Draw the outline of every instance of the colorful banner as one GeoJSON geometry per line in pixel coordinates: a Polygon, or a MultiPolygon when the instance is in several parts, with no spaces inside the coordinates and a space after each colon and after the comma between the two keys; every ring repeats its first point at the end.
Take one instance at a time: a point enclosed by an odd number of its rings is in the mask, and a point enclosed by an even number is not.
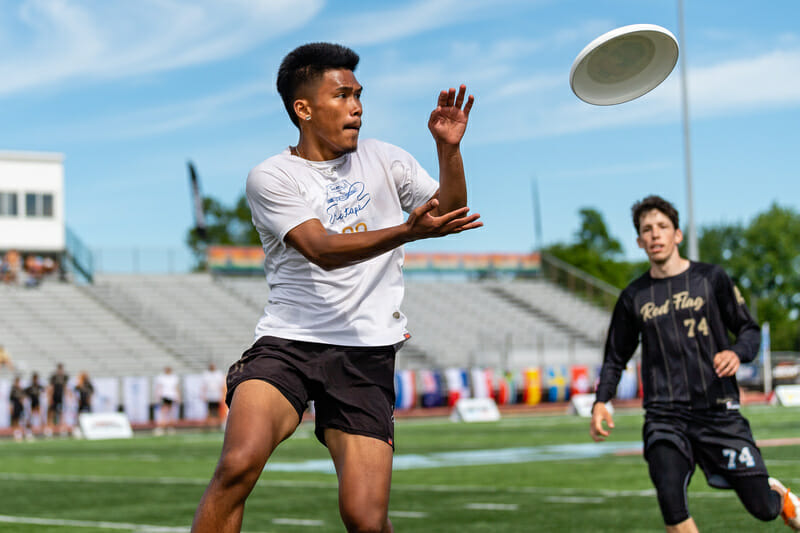
{"type": "Polygon", "coordinates": [[[101,377],[92,379],[91,380],[94,390],[91,401],[91,408],[93,413],[111,413],[116,412],[120,403],[119,398],[119,379],[112,377],[101,377]]]}
{"type": "Polygon", "coordinates": [[[256,275],[263,274],[264,253],[262,248],[255,246],[209,246],[206,253],[206,259],[210,270],[215,273],[233,274],[256,275]]]}
{"type": "Polygon", "coordinates": [[[203,398],[204,387],[203,374],[189,374],[182,376],[184,394],[182,399],[184,411],[183,412],[184,418],[190,420],[205,420],[208,413],[208,408],[207,401],[203,398]]]}
{"type": "Polygon", "coordinates": [[[436,407],[444,405],[444,385],[442,381],[442,377],[440,373],[432,370],[423,369],[418,371],[417,375],[421,388],[421,395],[422,407],[436,407]]]}
{"type": "Polygon", "coordinates": [[[540,403],[542,399],[542,387],[541,370],[537,367],[532,367],[530,368],[526,368],[523,372],[523,400],[526,405],[536,405],[540,403]]]}
{"type": "Polygon", "coordinates": [[[149,378],[141,376],[128,376],[123,378],[123,385],[124,411],[131,423],[147,423],[150,419],[150,403],[149,399],[150,393],[149,378]]]}
{"type": "Polygon", "coordinates": [[[637,366],[631,361],[623,371],[617,389],[616,397],[621,400],[628,399],[633,399],[637,397],[639,390],[639,383],[637,366]]]}
{"type": "Polygon", "coordinates": [[[584,365],[573,365],[570,370],[571,376],[570,395],[581,394],[585,394],[590,392],[591,382],[589,376],[589,368],[584,365]]]}
{"type": "Polygon", "coordinates": [[[491,369],[473,368],[471,371],[471,378],[473,397],[476,398],[494,398],[493,383],[493,372],[491,369]]]}
{"type": "MultiPolygon", "coordinates": [[[[537,273],[541,268],[541,256],[537,253],[526,254],[520,253],[452,253],[408,252],[405,255],[404,270],[408,272],[423,271],[450,272],[481,272],[492,271],[537,273]]],[[[257,275],[263,274],[264,253],[262,248],[257,246],[229,246],[218,245],[207,247],[206,260],[211,271],[215,273],[257,275]]]]}
{"type": "Polygon", "coordinates": [[[394,377],[396,398],[395,405],[395,409],[409,409],[416,406],[416,382],[413,370],[401,370],[396,373],[394,377]]]}
{"type": "Polygon", "coordinates": [[[546,368],[545,379],[545,388],[547,392],[547,398],[549,402],[560,402],[567,401],[569,397],[569,387],[566,368],[562,366],[551,366],[546,368]]]}
{"type": "Polygon", "coordinates": [[[528,254],[512,253],[440,253],[406,252],[404,270],[410,272],[418,271],[471,272],[499,271],[510,272],[538,272],[541,268],[541,256],[537,253],[528,254]]]}
{"type": "Polygon", "coordinates": [[[512,372],[508,371],[500,375],[497,381],[498,384],[496,402],[500,405],[505,405],[517,403],[517,391],[518,387],[517,382],[517,377],[512,372]]]}
{"type": "Polygon", "coordinates": [[[0,379],[0,428],[5,428],[10,426],[10,401],[9,401],[12,384],[11,380],[4,379],[0,379]]]}
{"type": "Polygon", "coordinates": [[[445,376],[448,393],[447,400],[450,407],[454,406],[459,399],[470,397],[470,391],[468,375],[467,371],[459,368],[449,368],[445,370],[445,376]]]}

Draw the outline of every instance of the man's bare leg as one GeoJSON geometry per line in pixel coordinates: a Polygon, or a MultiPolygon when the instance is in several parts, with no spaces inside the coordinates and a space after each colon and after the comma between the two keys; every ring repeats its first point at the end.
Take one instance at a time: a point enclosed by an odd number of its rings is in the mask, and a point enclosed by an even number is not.
{"type": "Polygon", "coordinates": [[[348,533],[393,533],[393,528],[388,516],[388,509],[391,479],[393,450],[389,444],[374,438],[358,435],[348,434],[338,430],[326,429],[325,439],[335,465],[339,482],[339,500],[340,514],[348,533]]]}
{"type": "Polygon", "coordinates": [[[693,519],[691,517],[678,524],[670,526],[666,526],[666,533],[698,533],[698,529],[693,519]]]}
{"type": "Polygon", "coordinates": [[[211,481],[206,490],[197,509],[192,527],[192,533],[231,533],[240,532],[245,502],[261,473],[267,460],[277,446],[293,433],[300,421],[297,412],[289,401],[273,386],[261,380],[249,380],[240,384],[235,390],[227,423],[221,456],[211,481]]]}

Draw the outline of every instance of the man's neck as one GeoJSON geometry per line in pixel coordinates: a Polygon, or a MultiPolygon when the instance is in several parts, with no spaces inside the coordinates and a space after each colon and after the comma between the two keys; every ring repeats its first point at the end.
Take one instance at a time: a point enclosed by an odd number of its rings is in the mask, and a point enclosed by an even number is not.
{"type": "Polygon", "coordinates": [[[690,265],[690,261],[681,257],[676,253],[662,263],[659,263],[651,261],[650,266],[650,273],[651,277],[658,279],[670,277],[680,274],[688,269],[690,265]]]}

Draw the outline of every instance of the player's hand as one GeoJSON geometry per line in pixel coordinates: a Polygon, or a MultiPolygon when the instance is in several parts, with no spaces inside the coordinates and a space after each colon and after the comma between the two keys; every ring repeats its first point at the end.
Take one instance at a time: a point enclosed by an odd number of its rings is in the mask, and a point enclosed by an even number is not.
{"type": "Polygon", "coordinates": [[[439,237],[480,227],[484,224],[478,221],[479,214],[468,215],[469,208],[465,207],[446,213],[440,216],[433,216],[432,212],[439,206],[439,199],[433,198],[423,205],[414,210],[409,216],[406,223],[411,240],[439,237]]]}
{"type": "Polygon", "coordinates": [[[731,350],[724,350],[717,353],[714,357],[713,363],[716,374],[720,377],[726,377],[735,375],[740,365],[740,360],[737,354],[731,350]]]}
{"type": "Polygon", "coordinates": [[[590,428],[590,435],[595,442],[603,441],[607,437],[609,436],[610,432],[614,427],[613,417],[608,410],[605,404],[601,402],[596,402],[593,407],[590,428]],[[606,424],[608,429],[604,428],[604,423],[606,424]]]}
{"type": "Polygon", "coordinates": [[[438,98],[437,106],[430,115],[428,126],[436,142],[451,145],[458,145],[463,137],[465,132],[470,111],[474,102],[474,96],[469,94],[465,105],[466,86],[462,84],[456,94],[456,88],[451,88],[447,91],[441,91],[438,98]]]}

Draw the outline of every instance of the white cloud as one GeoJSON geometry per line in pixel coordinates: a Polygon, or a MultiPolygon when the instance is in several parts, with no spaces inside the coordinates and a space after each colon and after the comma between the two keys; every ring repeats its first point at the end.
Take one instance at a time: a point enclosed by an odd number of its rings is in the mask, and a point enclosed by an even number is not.
{"type": "Polygon", "coordinates": [[[269,39],[304,25],[320,11],[324,0],[228,0],[224,2],[201,0],[186,2],[175,0],[105,0],[101,2],[81,3],[64,0],[24,0],[15,8],[5,8],[0,23],[0,38],[5,44],[14,43],[11,50],[6,49],[0,60],[0,95],[81,79],[114,79],[173,69],[218,60],[244,52],[269,39]]]}
{"type": "Polygon", "coordinates": [[[338,26],[345,28],[335,40],[346,42],[351,45],[369,45],[383,43],[411,36],[434,29],[448,26],[490,14],[502,14],[504,4],[520,4],[516,0],[496,0],[490,3],[483,0],[418,0],[418,1],[390,9],[346,16],[338,26]]]}
{"type": "MultiPolygon", "coordinates": [[[[675,123],[681,121],[680,102],[680,72],[676,70],[663,84],[639,99],[622,105],[603,107],[589,106],[563,90],[566,85],[566,75],[560,74],[564,81],[561,90],[546,92],[540,91],[530,105],[516,107],[513,115],[497,113],[491,119],[502,123],[492,128],[483,128],[479,142],[492,142],[549,137],[630,126],[675,123]]],[[[688,81],[691,120],[738,115],[756,110],[800,107],[800,48],[772,51],[759,55],[721,62],[701,67],[690,67],[688,81]]],[[[545,81],[552,80],[555,88],[558,75],[548,76],[512,79],[495,89],[491,100],[508,92],[517,92],[529,85],[533,88],[545,89],[549,86],[545,81]]]]}

